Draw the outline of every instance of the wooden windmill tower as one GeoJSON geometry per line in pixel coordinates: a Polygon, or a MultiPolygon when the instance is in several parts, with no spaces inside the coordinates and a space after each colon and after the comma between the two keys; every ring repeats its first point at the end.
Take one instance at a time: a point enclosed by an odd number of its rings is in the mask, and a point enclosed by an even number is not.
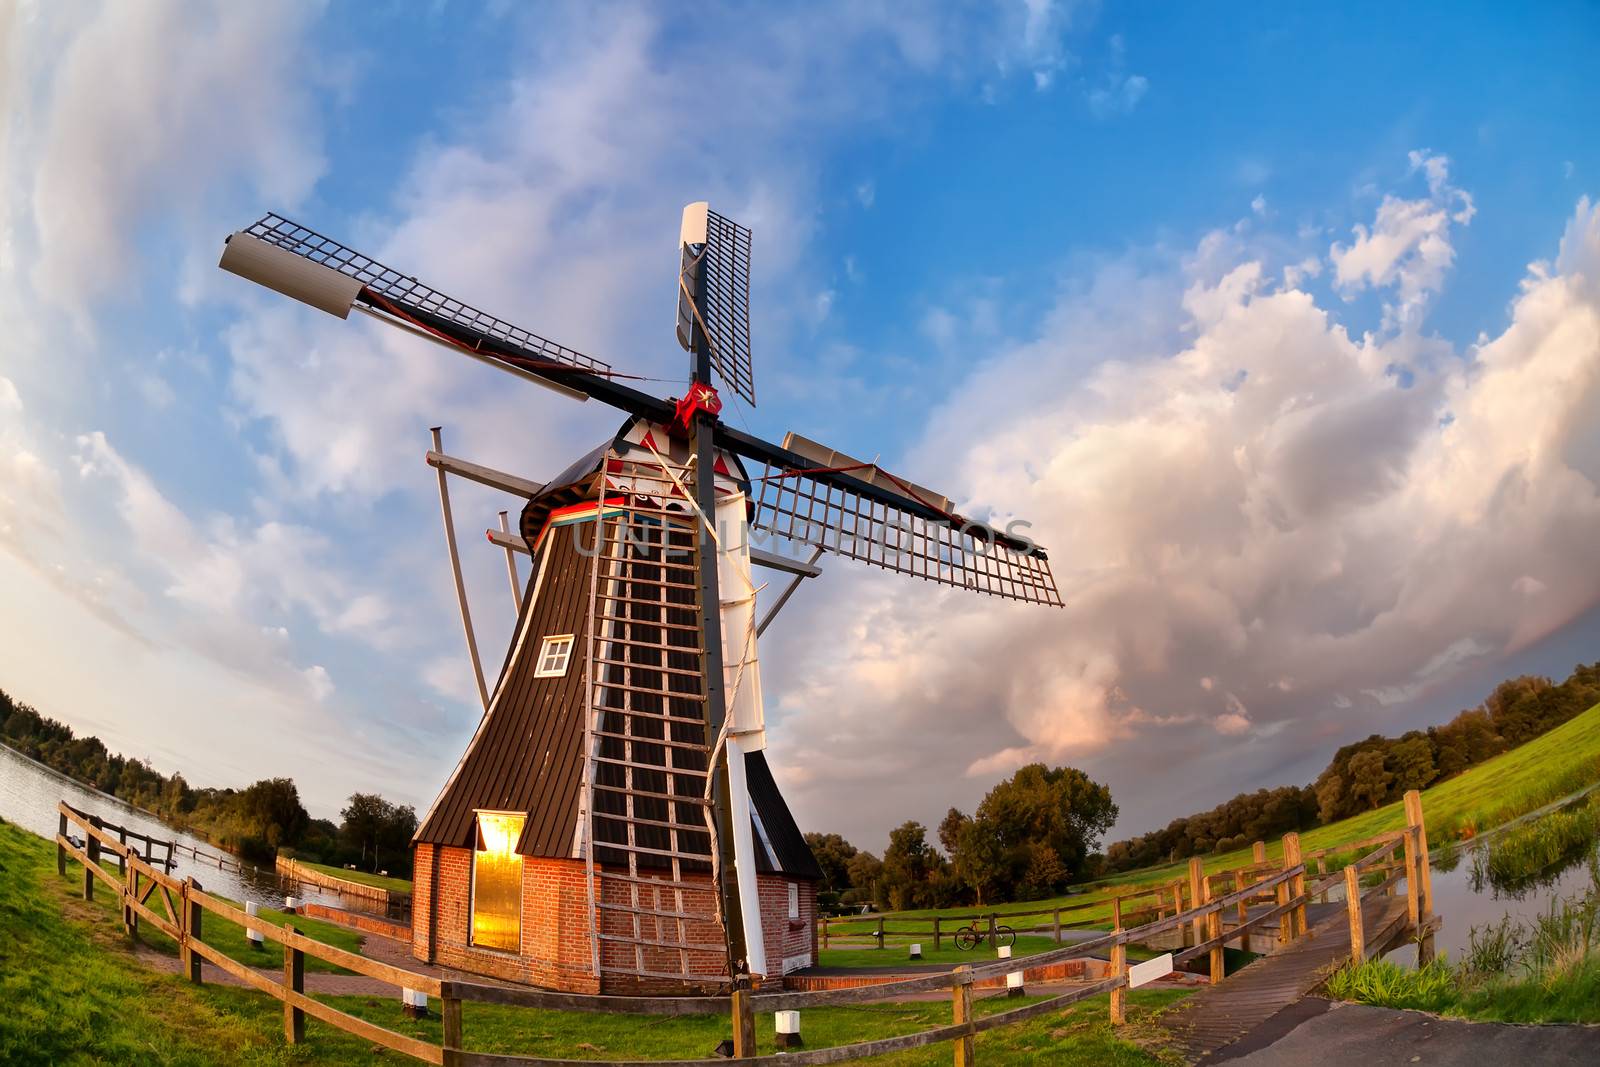
{"type": "MultiPolygon", "coordinates": [[[[601,361],[497,319],[282,217],[270,215],[227,239],[221,267],[343,318],[352,308],[578,399],[607,402],[628,415],[617,434],[547,484],[476,475],[526,497],[517,535],[490,538],[528,552],[533,562],[512,644],[492,693],[473,741],[418,830],[413,948],[426,959],[560,988],[597,993],[718,988],[812,961],[815,864],[768,770],[756,643],[758,624],[752,561],[797,574],[778,607],[824,551],[925,580],[1041,605],[1061,605],[1045,553],[1028,539],[957,516],[947,498],[791,433],[780,446],[727,425],[713,380],[755,405],[748,308],[751,233],[699,202],[685,207],[681,235],[677,338],[690,355],[690,380],[682,398],[661,399],[633,388],[601,361]],[[810,565],[764,550],[762,540],[812,548],[810,565]]],[[[441,472],[452,462],[430,453],[441,472]]]]}

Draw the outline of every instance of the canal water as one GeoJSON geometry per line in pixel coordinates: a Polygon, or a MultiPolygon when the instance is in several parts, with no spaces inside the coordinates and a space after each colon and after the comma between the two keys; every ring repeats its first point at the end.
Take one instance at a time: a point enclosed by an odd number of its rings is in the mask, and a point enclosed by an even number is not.
{"type": "Polygon", "coordinates": [[[62,801],[77,809],[160,840],[170,840],[206,855],[225,857],[230,866],[225,869],[185,851],[174,850],[174,877],[192,876],[208,891],[236,900],[280,907],[287,894],[306,900],[350,908],[361,908],[361,898],[345,898],[316,886],[282,878],[271,868],[257,868],[208,842],[178,830],[112,796],[86,787],[0,744],[0,817],[53,842],[59,826],[58,803],[62,801]],[[233,863],[241,863],[242,870],[231,869],[233,863]]]}
{"type": "MultiPolygon", "coordinates": [[[[1528,871],[1516,886],[1495,885],[1488,875],[1485,862],[1493,834],[1477,842],[1461,846],[1453,858],[1434,850],[1431,871],[1434,910],[1444,921],[1435,938],[1435,948],[1457,962],[1466,956],[1473,929],[1498,925],[1506,917],[1528,926],[1537,917],[1547,913],[1561,900],[1581,897],[1590,892],[1600,892],[1590,861],[1595,845],[1541,871],[1528,871]]],[[[1416,945],[1408,944],[1391,952],[1387,958],[1406,966],[1415,966],[1416,945]]]]}

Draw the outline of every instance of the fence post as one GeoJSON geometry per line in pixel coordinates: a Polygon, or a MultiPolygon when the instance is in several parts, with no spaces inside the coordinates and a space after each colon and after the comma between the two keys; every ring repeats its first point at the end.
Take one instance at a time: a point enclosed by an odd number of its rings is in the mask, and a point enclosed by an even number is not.
{"type": "MultiPolygon", "coordinates": [[[[1278,942],[1280,946],[1286,945],[1294,938],[1294,917],[1291,910],[1284,910],[1279,918],[1279,929],[1278,942]]],[[[1278,882],[1275,888],[1275,901],[1278,907],[1286,909],[1291,899],[1290,882],[1286,879],[1278,882]]],[[[1284,842],[1284,869],[1287,870],[1291,865],[1289,861],[1289,843],[1286,835],[1284,842]]]]}
{"type": "Polygon", "coordinates": [[[185,933],[185,943],[188,959],[187,974],[190,981],[198,985],[202,982],[203,957],[193,947],[192,943],[202,939],[203,929],[203,907],[191,897],[193,891],[202,889],[200,884],[191,876],[185,879],[185,887],[183,901],[187,919],[187,927],[185,933]]]}
{"type": "Polygon", "coordinates": [[[997,949],[996,913],[991,913],[988,922],[988,941],[990,949],[997,949]]]}
{"type": "Polygon", "coordinates": [[[136,938],[138,934],[138,917],[132,903],[138,899],[138,878],[137,867],[127,863],[125,853],[123,857],[124,864],[122,894],[122,909],[125,934],[131,938],[136,938]]]}
{"type": "Polygon", "coordinates": [[[463,1042],[462,1001],[455,993],[454,983],[444,982],[441,986],[441,1003],[442,1043],[445,1054],[444,1061],[446,1065],[454,1064],[455,1059],[450,1053],[460,1050],[463,1042]]]}
{"type": "Polygon", "coordinates": [[[1417,848],[1420,871],[1420,912],[1423,919],[1431,918],[1433,897],[1431,887],[1431,870],[1425,822],[1419,790],[1410,790],[1405,795],[1405,808],[1408,826],[1414,827],[1417,833],[1417,848]]]}
{"type": "Polygon", "coordinates": [[[880,916],[877,921],[877,928],[876,932],[877,948],[882,950],[885,946],[884,939],[884,919],[880,916]]]}
{"type": "MultiPolygon", "coordinates": [[[[67,854],[65,848],[58,839],[57,846],[57,857],[58,875],[65,876],[66,872],[67,854]]],[[[68,827],[68,819],[66,813],[62,811],[59,815],[59,824],[58,837],[63,840],[67,835],[68,827]]]]}
{"type": "Polygon", "coordinates": [[[830,929],[831,923],[827,917],[822,919],[822,944],[824,949],[829,948],[830,929]]]}
{"type": "Polygon", "coordinates": [[[127,870],[127,858],[126,854],[127,836],[126,828],[119,826],[119,842],[123,847],[122,851],[118,853],[119,873],[126,878],[127,870]]]}
{"type": "MultiPolygon", "coordinates": [[[[1053,913],[1053,933],[1055,943],[1059,945],[1062,941],[1061,909],[1058,906],[1053,913]]],[[[1114,901],[1118,901],[1114,909],[1120,913],[1120,901],[1114,897],[1114,901]]]]}
{"type": "MultiPolygon", "coordinates": [[[[1219,984],[1224,976],[1225,966],[1224,948],[1220,938],[1222,925],[1220,908],[1215,908],[1206,917],[1206,924],[1207,939],[1215,941],[1209,952],[1210,983],[1219,984]]],[[[1203,890],[1206,905],[1211,905],[1213,897],[1210,877],[1203,880],[1203,890]]]]}
{"type": "MultiPolygon", "coordinates": [[[[1196,855],[1189,859],[1189,876],[1191,908],[1198,908],[1202,901],[1203,860],[1196,855]]],[[[1197,916],[1192,923],[1193,941],[1189,943],[1196,946],[1205,940],[1205,916],[1197,916]]]]}
{"type": "Polygon", "coordinates": [[[1424,814],[1419,790],[1409,790],[1404,798],[1408,827],[1412,827],[1416,837],[1416,857],[1419,887],[1418,913],[1420,925],[1424,931],[1418,942],[1418,964],[1425,964],[1434,957],[1434,942],[1431,923],[1433,898],[1431,884],[1431,866],[1424,814]]]}
{"type": "MultiPolygon", "coordinates": [[[[1126,954],[1126,945],[1120,936],[1123,930],[1120,897],[1112,897],[1113,921],[1113,933],[1119,936],[1111,950],[1110,965],[1112,977],[1125,978],[1127,973],[1126,954]]],[[[1126,1020],[1125,1008],[1127,991],[1125,984],[1112,990],[1110,997],[1110,1021],[1112,1025],[1123,1025],[1126,1020]]]]}
{"type": "Polygon", "coordinates": [[[934,948],[936,952],[940,949],[942,942],[941,920],[939,916],[935,915],[933,919],[933,934],[934,948]]]}
{"type": "Polygon", "coordinates": [[[734,1053],[734,1058],[752,1057],[756,1055],[755,1017],[751,1006],[749,989],[741,986],[733,991],[731,1001],[734,1053]]]}
{"type": "MultiPolygon", "coordinates": [[[[1317,857],[1317,869],[1319,877],[1319,882],[1325,880],[1327,873],[1327,863],[1325,855],[1319,854],[1317,857]]],[[[1328,887],[1324,885],[1320,894],[1320,903],[1327,904],[1329,891],[1328,887]]]]}
{"type": "Polygon", "coordinates": [[[1306,882],[1301,844],[1298,832],[1290,832],[1284,836],[1284,860],[1286,868],[1298,867],[1300,872],[1291,879],[1290,888],[1293,899],[1299,901],[1292,913],[1294,921],[1291,931],[1293,937],[1307,936],[1309,932],[1306,907],[1306,882]]]}
{"type": "Polygon", "coordinates": [[[1360,875],[1353,864],[1344,868],[1344,877],[1350,928],[1352,962],[1359,965],[1364,959],[1364,935],[1360,887],[1360,875]]]}
{"type": "Polygon", "coordinates": [[[1404,857],[1408,920],[1413,934],[1420,933],[1420,907],[1419,872],[1415,828],[1407,827],[1404,839],[1404,857]]]}
{"type": "Polygon", "coordinates": [[[1252,863],[1255,865],[1262,865],[1267,862],[1265,841],[1257,841],[1252,844],[1252,863]]]}
{"type": "Polygon", "coordinates": [[[94,892],[94,871],[92,865],[98,864],[100,856],[98,839],[86,829],[85,838],[85,853],[89,862],[84,865],[83,898],[92,901],[94,892]]]}
{"type": "MultiPolygon", "coordinates": [[[[1173,886],[1174,912],[1174,918],[1178,917],[1184,912],[1183,901],[1183,888],[1180,880],[1173,886]]],[[[1178,929],[1180,946],[1185,947],[1189,944],[1190,931],[1187,925],[1180,923],[1178,929]]]]}
{"type": "MultiPolygon", "coordinates": [[[[302,950],[287,943],[286,938],[283,961],[283,982],[286,992],[304,994],[304,955],[302,950]]],[[[284,1003],[284,1032],[286,1041],[290,1044],[303,1043],[305,1031],[305,1012],[286,997],[284,1003]]],[[[291,923],[282,927],[287,934],[293,935],[299,932],[291,923]]]]}
{"type": "MultiPolygon", "coordinates": [[[[954,1025],[969,1023],[972,1018],[972,979],[970,966],[960,965],[952,973],[952,1021],[954,1025]]],[[[974,1067],[974,1038],[971,1033],[955,1038],[953,1043],[954,1053],[954,1067],[974,1067]]]]}

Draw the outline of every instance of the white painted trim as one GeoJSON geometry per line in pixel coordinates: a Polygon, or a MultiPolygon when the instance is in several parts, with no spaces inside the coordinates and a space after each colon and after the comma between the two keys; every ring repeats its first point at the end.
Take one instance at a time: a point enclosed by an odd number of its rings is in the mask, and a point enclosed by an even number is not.
{"type": "Polygon", "coordinates": [[[762,923],[759,889],[759,873],[753,845],[751,811],[742,738],[730,735],[726,740],[729,791],[735,860],[735,872],[744,930],[747,964],[752,975],[763,976],[768,974],[762,923]]]}

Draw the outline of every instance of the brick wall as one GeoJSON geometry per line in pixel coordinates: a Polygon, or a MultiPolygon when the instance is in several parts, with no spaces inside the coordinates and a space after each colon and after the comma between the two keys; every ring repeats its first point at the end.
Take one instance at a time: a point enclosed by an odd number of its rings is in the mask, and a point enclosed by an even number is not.
{"type": "MultiPolygon", "coordinates": [[[[593,975],[585,866],[581,860],[528,857],[524,860],[521,950],[515,954],[470,945],[471,850],[419,844],[414,859],[412,952],[418,959],[474,973],[570,992],[634,994],[683,993],[687,987],[682,980],[608,974],[603,991],[593,975]],[[432,894],[437,865],[437,907],[432,894]]],[[[787,960],[816,960],[815,886],[799,881],[800,918],[788,919],[788,878],[763,874],[759,887],[769,968],[775,976],[787,960]]],[[[688,970],[710,976],[723,969],[724,953],[720,932],[714,922],[685,922],[684,943],[706,947],[688,950],[688,970]]],[[[697,887],[684,891],[683,911],[699,914],[715,913],[709,876],[690,877],[697,887]]],[[[631,884],[597,871],[601,902],[632,908],[631,884]]],[[[676,920],[639,916],[642,939],[677,942],[679,938],[676,920]]],[[[680,951],[675,948],[646,947],[643,970],[679,971],[680,951]]],[[[602,909],[600,933],[634,935],[634,915],[626,910],[602,909]]],[[[602,940],[601,947],[607,967],[637,967],[635,946],[602,940]]],[[[667,911],[679,910],[671,894],[641,887],[640,909],[667,911]]]]}

